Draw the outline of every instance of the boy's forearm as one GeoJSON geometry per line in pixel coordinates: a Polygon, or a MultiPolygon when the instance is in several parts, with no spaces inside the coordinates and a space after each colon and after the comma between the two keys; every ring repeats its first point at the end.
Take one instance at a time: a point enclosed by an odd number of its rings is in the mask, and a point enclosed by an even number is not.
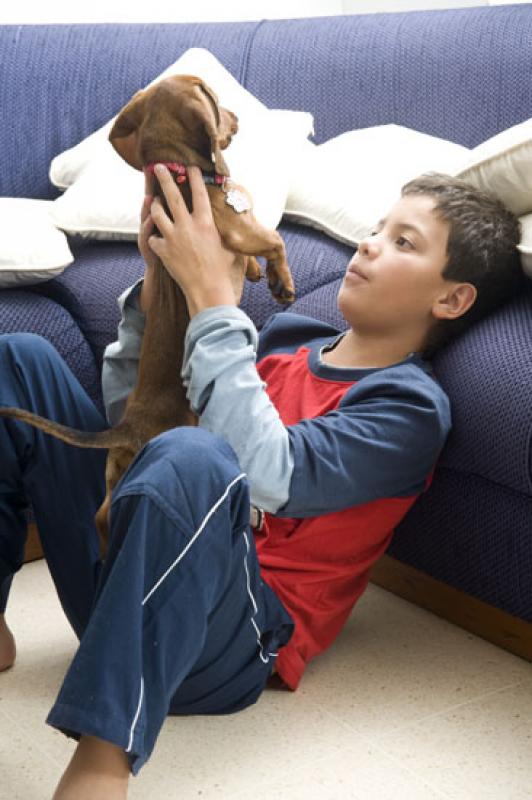
{"type": "Polygon", "coordinates": [[[253,323],[242,311],[235,307],[220,306],[207,309],[193,318],[187,330],[185,348],[185,356],[182,373],[191,407],[200,416],[198,425],[220,436],[231,445],[250,482],[252,503],[272,513],[287,502],[293,466],[287,431],[269,397],[255,366],[257,333],[253,323]]]}
{"type": "MultiPolygon", "coordinates": [[[[220,281],[216,286],[208,287],[199,287],[187,292],[185,296],[189,314],[191,318],[204,309],[224,305],[236,305],[235,291],[232,285],[229,281],[220,281]]],[[[154,267],[146,265],[144,277],[138,297],[139,310],[146,315],[153,297],[154,287],[154,267]]]]}
{"type": "Polygon", "coordinates": [[[222,284],[222,285],[189,293],[185,296],[190,318],[192,318],[205,309],[221,306],[236,306],[235,297],[233,290],[231,286],[222,284]]]}

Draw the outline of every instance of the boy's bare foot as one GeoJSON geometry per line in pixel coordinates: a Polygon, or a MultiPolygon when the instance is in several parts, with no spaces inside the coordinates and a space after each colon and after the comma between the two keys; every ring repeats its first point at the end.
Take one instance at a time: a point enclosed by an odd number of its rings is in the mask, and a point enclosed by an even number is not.
{"type": "Polygon", "coordinates": [[[0,672],[7,670],[14,664],[16,656],[16,647],[14,638],[5,620],[5,615],[0,613],[0,672]]]}
{"type": "Polygon", "coordinates": [[[52,800],[126,800],[130,770],[129,761],[123,749],[102,739],[90,736],[82,736],[68,766],[59,783],[52,800]]]}

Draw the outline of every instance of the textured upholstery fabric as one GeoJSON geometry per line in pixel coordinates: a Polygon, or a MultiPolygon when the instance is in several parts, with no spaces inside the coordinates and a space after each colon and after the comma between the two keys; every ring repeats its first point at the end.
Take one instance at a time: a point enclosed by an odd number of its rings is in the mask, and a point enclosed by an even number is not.
{"type": "Polygon", "coordinates": [[[439,463],[460,472],[480,475],[493,482],[527,495],[532,496],[532,405],[529,393],[532,373],[532,281],[527,281],[527,291],[519,300],[504,307],[477,325],[439,354],[434,363],[435,371],[444,388],[452,398],[453,429],[439,463]]]}
{"type": "MultiPolygon", "coordinates": [[[[304,314],[309,314],[320,320],[336,325],[341,329],[346,327],[336,307],[337,287],[334,291],[333,303],[325,300],[330,286],[337,286],[352,254],[352,249],[309,229],[303,229],[297,225],[286,223],[280,226],[279,230],[285,242],[288,260],[294,277],[297,299],[289,310],[304,314]],[[314,296],[314,302],[309,306],[306,299],[314,296]]],[[[285,309],[272,299],[264,280],[259,285],[246,283],[243,297],[242,306],[260,328],[272,313],[281,312],[285,309]]]]}
{"type": "Polygon", "coordinates": [[[532,538],[531,534],[532,497],[506,489],[476,475],[440,468],[436,474],[431,489],[418,500],[397,530],[388,552],[392,556],[460,590],[526,621],[532,622],[532,538]]]}
{"type": "Polygon", "coordinates": [[[342,17],[324,19],[264,22],[255,34],[245,75],[246,87],[266,103],[308,110],[314,114],[318,143],[351,129],[390,123],[403,125],[471,147],[509,126],[532,116],[532,86],[525,76],[529,74],[532,15],[527,7],[512,6],[504,8],[483,8],[342,17]]]}
{"type": "Polygon", "coordinates": [[[19,332],[29,332],[38,334],[49,340],[63,357],[81,384],[101,410],[100,402],[99,375],[91,349],[76,323],[62,306],[44,297],[37,297],[21,290],[5,290],[0,293],[0,334],[19,332]]]}
{"type": "MultiPolygon", "coordinates": [[[[351,129],[389,123],[403,125],[471,147],[532,115],[532,8],[529,4],[426,12],[224,24],[0,26],[0,147],[0,195],[55,199],[59,192],[47,180],[51,159],[104,124],[140,88],[192,46],[208,47],[244,86],[270,107],[300,109],[314,113],[317,143],[351,129]]],[[[532,281],[527,281],[519,298],[440,353],[434,367],[451,400],[454,425],[431,486],[403,521],[388,551],[398,559],[518,617],[532,621],[532,445],[532,281]]],[[[104,346],[115,337],[118,318],[117,295],[142,274],[142,262],[134,244],[69,240],[76,261],[58,278],[23,291],[0,291],[0,331],[33,330],[52,340],[93,398],[99,398],[99,372],[104,346]]],[[[280,226],[296,281],[297,299],[291,310],[344,327],[335,298],[351,249],[314,230],[291,224],[280,226]]],[[[272,312],[281,311],[263,283],[245,286],[243,306],[260,328],[272,312]]],[[[375,163],[375,180],[379,181],[379,164],[375,163]]]]}
{"type": "Polygon", "coordinates": [[[85,241],[79,238],[69,239],[69,244],[75,259],[73,264],[56,279],[32,287],[32,291],[38,294],[47,296],[63,306],[76,321],[91,347],[96,363],[100,369],[104,348],[111,341],[115,339],[119,317],[117,298],[126,287],[134,283],[143,273],[143,261],[134,243],[85,241]]]}

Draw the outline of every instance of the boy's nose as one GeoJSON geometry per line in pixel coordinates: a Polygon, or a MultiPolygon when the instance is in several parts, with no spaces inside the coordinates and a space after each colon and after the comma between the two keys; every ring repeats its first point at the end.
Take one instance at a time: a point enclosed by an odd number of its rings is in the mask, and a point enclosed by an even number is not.
{"type": "Polygon", "coordinates": [[[373,257],[378,254],[379,250],[379,245],[376,240],[375,236],[368,236],[361,240],[359,244],[358,250],[360,255],[367,257],[373,257]]]}

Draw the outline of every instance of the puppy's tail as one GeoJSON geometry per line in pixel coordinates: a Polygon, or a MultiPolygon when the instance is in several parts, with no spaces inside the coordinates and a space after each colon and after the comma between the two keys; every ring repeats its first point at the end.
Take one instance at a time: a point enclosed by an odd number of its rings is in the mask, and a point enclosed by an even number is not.
{"type": "Polygon", "coordinates": [[[9,418],[25,422],[69,444],[80,447],[89,448],[107,449],[125,444],[127,440],[124,432],[118,427],[96,432],[89,432],[73,429],[42,417],[23,409],[3,406],[0,410],[0,417],[9,418]]]}

